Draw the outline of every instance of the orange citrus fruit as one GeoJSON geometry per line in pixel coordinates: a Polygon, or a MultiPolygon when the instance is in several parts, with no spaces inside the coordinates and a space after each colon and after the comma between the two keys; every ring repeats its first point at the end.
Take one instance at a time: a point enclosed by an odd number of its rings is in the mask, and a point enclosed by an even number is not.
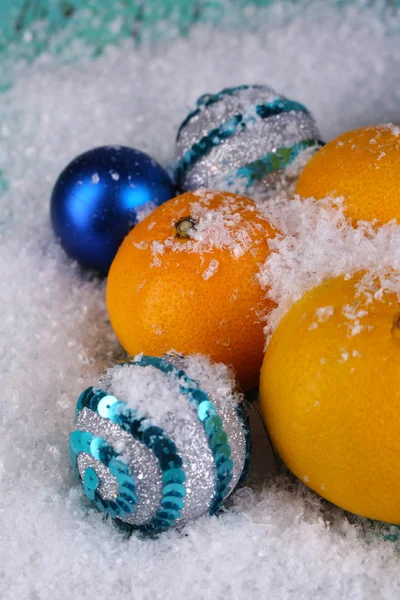
{"type": "Polygon", "coordinates": [[[260,395],[261,410],[273,442],[285,463],[304,483],[333,503],[354,513],[374,519],[400,524],[400,304],[396,293],[382,292],[378,281],[369,274],[359,273],[350,278],[342,277],[331,279],[309,292],[286,313],[273,335],[267,350],[261,372],[260,395]]]}
{"type": "Polygon", "coordinates": [[[301,174],[295,190],[300,196],[320,199],[330,195],[344,197],[345,213],[354,221],[364,220],[371,221],[375,219],[382,223],[388,222],[395,218],[400,225],[400,128],[392,125],[380,125],[361,128],[345,133],[328,143],[312,157],[301,174]]]}
{"type": "Polygon", "coordinates": [[[266,316],[273,306],[272,300],[266,299],[257,277],[260,263],[265,261],[269,253],[268,239],[275,235],[275,230],[259,212],[255,203],[246,198],[223,192],[208,192],[202,190],[182,195],[163,204],[136,226],[125,239],[112,264],[108,277],[106,298],[109,315],[114,331],[127,352],[133,355],[142,352],[152,355],[159,355],[172,350],[185,354],[200,353],[210,356],[213,360],[232,365],[242,386],[248,388],[257,385],[262,361],[265,341],[263,331],[266,316]]]}

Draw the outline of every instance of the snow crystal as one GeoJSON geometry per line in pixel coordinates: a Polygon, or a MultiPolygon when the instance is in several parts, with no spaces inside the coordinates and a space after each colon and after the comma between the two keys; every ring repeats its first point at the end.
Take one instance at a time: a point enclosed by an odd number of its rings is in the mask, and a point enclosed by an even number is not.
{"type": "Polygon", "coordinates": [[[236,388],[236,383],[233,371],[227,365],[220,363],[211,363],[205,356],[199,355],[190,355],[185,362],[185,371],[187,375],[196,381],[201,382],[201,386],[204,391],[212,396],[216,396],[219,401],[218,405],[222,407],[230,405],[235,405],[243,400],[241,395],[236,388]]]}
{"type": "MultiPolygon", "coordinates": [[[[278,305],[267,318],[266,333],[268,338],[290,306],[307,292],[327,279],[341,275],[350,275],[362,269],[368,272],[358,284],[360,294],[362,287],[364,296],[373,291],[375,297],[385,291],[397,292],[400,299],[400,277],[396,270],[400,265],[400,226],[394,221],[379,227],[369,222],[359,222],[356,228],[346,218],[343,207],[343,198],[327,198],[317,201],[312,198],[302,200],[297,196],[292,199],[285,196],[279,196],[263,207],[263,212],[281,233],[268,242],[272,252],[260,270],[258,277],[261,284],[267,291],[267,295],[278,305]]],[[[360,320],[366,313],[365,309],[358,309],[352,305],[343,307],[343,315],[352,322],[349,324],[351,335],[356,335],[362,331],[360,320]]],[[[320,307],[310,328],[315,329],[322,318],[329,317],[332,310],[327,307],[320,307]]]]}
{"type": "MultiPolygon", "coordinates": [[[[0,196],[0,358],[2,389],[0,452],[0,524],[1,538],[0,599],[108,599],[113,596],[121,600],[230,598],[252,600],[263,598],[312,599],[362,598],[397,599],[400,595],[399,557],[395,544],[383,540],[381,533],[396,536],[397,529],[351,518],[284,474],[270,477],[265,452],[259,453],[257,478],[251,472],[251,485],[236,492],[228,510],[219,517],[204,517],[180,533],[171,532],[151,541],[125,536],[86,502],[69,465],[68,438],[79,393],[97,380],[103,370],[125,356],[111,329],[104,302],[104,283],[81,271],[67,259],[53,237],[49,222],[49,199],[54,182],[63,168],[76,156],[90,148],[110,144],[136,146],[166,166],[174,154],[174,139],[179,125],[201,94],[244,83],[263,82],[308,106],[318,122],[323,139],[328,140],[349,129],[380,122],[399,122],[400,50],[398,35],[386,35],[386,26],[374,9],[351,7],[335,10],[326,3],[274,3],[267,22],[259,31],[223,30],[199,25],[188,37],[150,47],[121,44],[91,62],[84,58],[77,64],[61,64],[57,58],[42,55],[34,64],[14,66],[15,87],[0,96],[0,190],[5,179],[9,189],[0,196]]],[[[369,237],[367,228],[350,231],[330,205],[316,205],[305,201],[302,213],[285,207],[280,222],[289,233],[286,241],[278,240],[283,255],[272,254],[269,275],[261,274],[285,307],[322,279],[359,266],[361,253],[369,256],[368,264],[387,264],[400,250],[398,231],[391,223],[369,237]],[[294,225],[304,222],[305,230],[295,251],[294,225]]],[[[255,5],[247,8],[246,19],[258,21],[255,5]]],[[[267,442],[261,426],[256,451],[267,442]]]]}
{"type": "Polygon", "coordinates": [[[389,129],[390,129],[391,133],[396,136],[400,135],[400,126],[396,125],[392,124],[394,123],[390,123],[385,126],[389,129]]]}
{"type": "Polygon", "coordinates": [[[208,280],[211,277],[216,273],[218,269],[219,263],[217,260],[211,260],[207,268],[203,273],[202,276],[204,280],[208,280]]]}

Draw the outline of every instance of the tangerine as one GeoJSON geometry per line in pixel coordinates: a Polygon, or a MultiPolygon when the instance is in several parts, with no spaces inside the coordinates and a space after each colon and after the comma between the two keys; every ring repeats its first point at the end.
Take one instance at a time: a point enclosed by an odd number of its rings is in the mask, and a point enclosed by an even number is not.
{"type": "Polygon", "coordinates": [[[127,236],[114,259],[108,277],[106,299],[111,323],[117,336],[127,352],[133,355],[143,352],[150,355],[159,355],[172,350],[185,354],[201,353],[233,367],[244,389],[257,385],[263,356],[265,341],[263,331],[266,316],[274,306],[257,279],[259,264],[265,261],[270,252],[268,242],[277,233],[252,200],[224,192],[199,191],[187,193],[164,203],[137,225],[127,236]]]}
{"type": "Polygon", "coordinates": [[[285,463],[305,484],[333,503],[351,512],[374,519],[400,524],[400,471],[398,458],[400,454],[400,371],[398,367],[400,358],[400,304],[396,293],[384,291],[378,279],[361,272],[349,278],[339,277],[329,280],[304,295],[283,317],[272,337],[262,366],[260,388],[260,407],[273,442],[285,463]]]}
{"type": "Polygon", "coordinates": [[[400,161],[400,128],[390,124],[366,127],[344,133],[328,143],[312,157],[303,170],[294,191],[303,197],[312,197],[319,199],[332,195],[336,197],[343,196],[345,212],[354,222],[361,220],[371,221],[375,219],[384,224],[395,218],[400,225],[400,188],[399,183],[400,161]]]}

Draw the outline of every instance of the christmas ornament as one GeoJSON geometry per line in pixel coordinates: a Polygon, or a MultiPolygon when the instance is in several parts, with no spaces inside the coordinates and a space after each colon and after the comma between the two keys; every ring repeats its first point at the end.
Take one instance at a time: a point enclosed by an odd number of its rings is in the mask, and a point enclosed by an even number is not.
{"type": "Polygon", "coordinates": [[[328,500],[347,510],[366,517],[400,524],[400,471],[398,459],[400,452],[399,428],[400,424],[400,372],[398,365],[400,346],[400,300],[392,290],[398,287],[398,274],[379,271],[378,277],[362,271],[350,278],[343,276],[326,281],[303,296],[284,316],[273,335],[267,350],[262,368],[260,388],[260,406],[273,443],[286,464],[303,482],[328,500]]]}
{"type": "Polygon", "coordinates": [[[106,274],[123,239],[136,223],[158,205],[174,196],[174,189],[166,171],[149,156],[135,149],[119,146],[106,146],[93,149],[75,158],[64,170],[59,177],[53,190],[51,201],[51,219],[54,230],[66,252],[84,267],[106,274]]]}
{"type": "Polygon", "coordinates": [[[110,319],[115,332],[127,352],[132,355],[142,351],[152,355],[161,355],[173,349],[184,354],[201,353],[210,356],[212,360],[232,365],[243,390],[257,386],[264,353],[265,338],[264,333],[265,319],[274,305],[257,279],[258,270],[270,253],[268,241],[275,236],[275,230],[257,208],[254,201],[225,192],[210,192],[199,190],[181,196],[165,203],[134,228],[127,237],[117,254],[109,273],[106,298],[110,319]]]}
{"type": "Polygon", "coordinates": [[[184,358],[173,354],[161,358],[140,355],[135,358],[108,370],[95,388],[91,387],[84,391],[78,400],[75,429],[70,436],[71,461],[79,475],[86,494],[100,509],[113,517],[150,533],[178,527],[204,514],[214,514],[246,474],[250,453],[250,441],[247,417],[242,404],[242,395],[233,388],[235,382],[226,366],[211,363],[203,357],[195,356],[184,358]]]}
{"type": "Polygon", "coordinates": [[[282,189],[290,189],[304,165],[322,144],[316,124],[308,111],[303,105],[279,95],[269,87],[262,85],[242,86],[225,89],[215,95],[205,94],[198,99],[196,109],[190,113],[181,126],[177,136],[175,174],[177,184],[181,191],[193,190],[202,186],[246,195],[256,199],[265,199],[282,189]]]}
{"type": "Polygon", "coordinates": [[[296,192],[304,197],[324,198],[329,195],[337,197],[343,196],[345,213],[355,222],[362,220],[371,221],[375,219],[383,223],[396,219],[400,224],[400,193],[398,184],[400,167],[400,127],[389,124],[361,128],[343,134],[328,143],[321,151],[316,154],[305,168],[297,183],[296,192]]]}

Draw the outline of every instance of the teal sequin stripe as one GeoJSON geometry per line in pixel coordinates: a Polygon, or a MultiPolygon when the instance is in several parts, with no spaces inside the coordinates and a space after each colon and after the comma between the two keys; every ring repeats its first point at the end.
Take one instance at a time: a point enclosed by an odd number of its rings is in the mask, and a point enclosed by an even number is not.
{"type": "Polygon", "coordinates": [[[279,98],[271,102],[255,106],[255,110],[257,117],[250,113],[246,114],[238,114],[229,119],[220,126],[214,129],[204,136],[187,151],[182,156],[175,166],[174,172],[177,185],[179,186],[184,179],[188,171],[202,158],[223,141],[227,140],[239,131],[246,128],[248,124],[256,122],[257,118],[266,119],[273,116],[292,111],[298,111],[308,113],[307,109],[300,103],[293,101],[279,98]]]}
{"type": "Polygon", "coordinates": [[[178,131],[176,140],[178,140],[182,131],[189,122],[196,116],[201,113],[201,107],[207,107],[218,102],[226,96],[232,96],[238,91],[244,91],[250,89],[256,89],[265,90],[265,85],[256,85],[242,85],[221,90],[219,93],[213,94],[206,93],[199,97],[196,102],[197,108],[190,113],[182,123],[178,131]]]}
{"type": "Polygon", "coordinates": [[[135,483],[129,473],[129,469],[127,465],[118,459],[119,455],[102,437],[95,437],[92,433],[79,430],[75,430],[70,437],[71,460],[75,469],[77,468],[77,457],[79,453],[84,452],[91,455],[105,465],[115,477],[119,485],[118,494],[113,500],[106,500],[101,497],[98,490],[100,484],[100,480],[93,467],[87,468],[82,481],[85,493],[89,499],[95,502],[99,509],[107,513],[113,518],[119,517],[123,519],[133,512],[138,500],[137,500],[135,483]]]}
{"type": "Polygon", "coordinates": [[[184,371],[173,365],[165,359],[157,357],[144,356],[137,361],[133,361],[130,363],[139,366],[152,366],[165,373],[174,377],[183,382],[180,388],[181,393],[187,396],[190,402],[196,405],[198,417],[202,423],[208,440],[208,443],[213,455],[216,472],[216,486],[214,496],[209,509],[210,514],[217,512],[226,497],[230,492],[230,485],[232,478],[233,463],[231,459],[231,450],[221,417],[217,414],[217,410],[214,404],[210,401],[209,397],[204,391],[199,388],[197,383],[186,375],[184,371]]]}
{"type": "MultiPolygon", "coordinates": [[[[115,397],[108,395],[104,392],[89,388],[80,395],[77,408],[78,414],[85,407],[116,424],[150,449],[157,457],[162,474],[163,489],[160,507],[152,521],[141,528],[146,531],[151,532],[162,531],[172,526],[180,516],[186,491],[184,484],[186,477],[182,467],[182,460],[178,454],[174,442],[167,437],[161,428],[153,426],[144,427],[143,423],[145,419],[137,417],[134,411],[115,397]]],[[[77,469],[77,453],[86,451],[107,466],[120,484],[118,495],[114,501],[106,501],[101,498],[98,492],[98,478],[94,470],[90,468],[85,471],[83,484],[85,492],[90,499],[94,500],[99,507],[113,517],[125,518],[128,514],[133,513],[137,502],[134,479],[129,474],[129,467],[118,460],[118,454],[101,438],[94,438],[97,442],[80,444],[78,440],[84,435],[84,441],[89,438],[92,434],[86,432],[74,431],[70,437],[71,458],[74,469],[77,469]],[[129,509],[126,505],[126,484],[130,485],[131,499],[129,509]],[[124,502],[119,502],[120,496],[124,502]]]]}
{"type": "Polygon", "coordinates": [[[289,147],[283,147],[277,148],[275,152],[270,152],[263,157],[242,167],[227,178],[228,185],[235,185],[238,178],[246,180],[246,187],[249,187],[256,182],[261,180],[268,175],[272,173],[285,168],[294,161],[301,152],[311,147],[321,147],[325,144],[320,140],[311,139],[298,142],[289,147]]]}

